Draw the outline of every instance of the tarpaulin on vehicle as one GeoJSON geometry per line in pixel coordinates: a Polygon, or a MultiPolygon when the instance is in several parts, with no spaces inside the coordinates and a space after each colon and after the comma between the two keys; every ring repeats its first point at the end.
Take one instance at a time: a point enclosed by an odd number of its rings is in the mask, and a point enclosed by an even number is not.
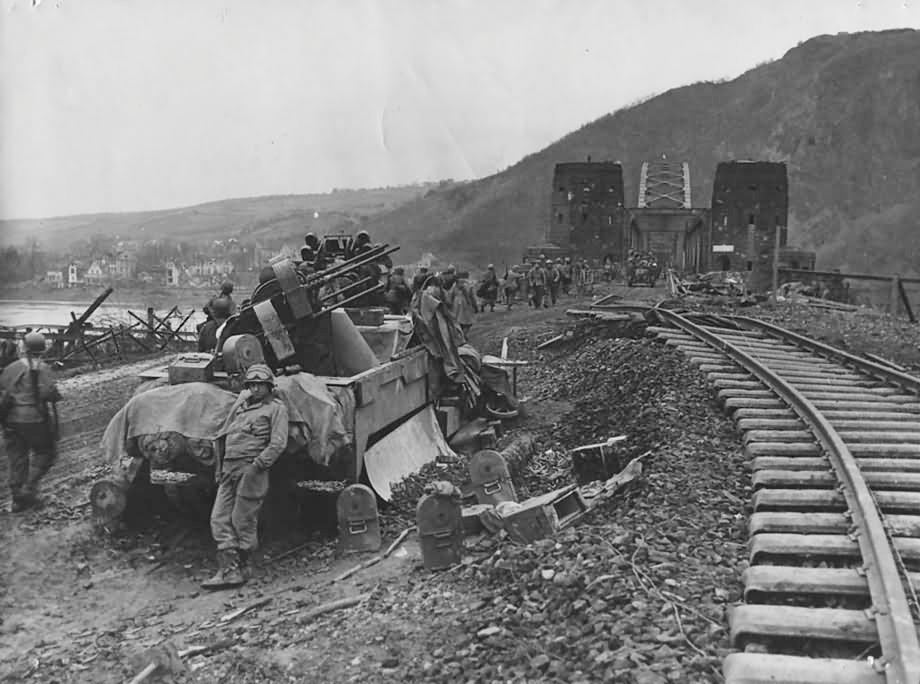
{"type": "MultiPolygon", "coordinates": [[[[113,464],[124,463],[137,454],[135,439],[144,436],[175,433],[189,440],[215,440],[221,426],[236,402],[245,400],[248,391],[237,395],[210,383],[184,383],[155,387],[135,395],[111,420],[102,438],[101,444],[106,460],[113,464]]],[[[343,408],[321,381],[311,374],[300,373],[276,378],[276,391],[289,408],[289,449],[301,450],[305,447],[311,459],[325,466],[338,448],[350,441],[345,425],[343,408]]],[[[161,467],[169,466],[164,455],[164,462],[156,464],[161,467]]],[[[163,443],[176,443],[174,438],[163,443]]]]}

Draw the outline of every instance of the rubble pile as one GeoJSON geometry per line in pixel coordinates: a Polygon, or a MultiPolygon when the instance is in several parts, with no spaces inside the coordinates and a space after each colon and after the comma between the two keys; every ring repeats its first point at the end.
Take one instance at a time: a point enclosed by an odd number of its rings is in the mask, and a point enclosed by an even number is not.
{"type": "MultiPolygon", "coordinates": [[[[534,404],[555,407],[554,417],[524,425],[538,439],[538,454],[515,484],[521,499],[573,482],[569,449],[625,433],[624,460],[647,452],[644,477],[553,537],[523,545],[513,543],[503,535],[468,537],[463,565],[429,576],[421,604],[398,591],[379,599],[396,621],[416,619],[426,611],[439,617],[427,656],[398,660],[392,676],[409,681],[638,681],[647,683],[718,681],[720,662],[728,647],[723,610],[740,595],[739,576],[746,562],[744,504],[749,495],[742,457],[729,422],[721,416],[700,376],[676,351],[648,340],[585,338],[547,354],[527,372],[526,389],[534,404]]],[[[401,484],[396,507],[407,515],[427,480],[444,478],[460,485],[468,479],[465,468],[452,464],[431,467],[401,484]]],[[[501,441],[509,442],[517,431],[511,430],[501,441]]]]}
{"type": "Polygon", "coordinates": [[[748,290],[745,273],[733,271],[715,271],[702,274],[689,274],[682,278],[670,269],[667,274],[667,282],[670,295],[690,303],[699,303],[752,305],[765,299],[765,295],[754,293],[748,290]]]}
{"type": "Polygon", "coordinates": [[[920,325],[910,323],[906,317],[895,317],[883,312],[863,307],[853,311],[816,309],[806,304],[788,302],[775,306],[764,305],[753,310],[749,314],[771,323],[820,340],[855,354],[869,353],[881,356],[901,365],[914,374],[920,369],[920,325]]]}

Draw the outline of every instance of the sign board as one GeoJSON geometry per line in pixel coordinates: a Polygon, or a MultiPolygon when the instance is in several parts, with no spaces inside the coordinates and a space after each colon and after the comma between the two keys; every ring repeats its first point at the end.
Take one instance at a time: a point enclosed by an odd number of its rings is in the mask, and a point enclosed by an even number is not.
{"type": "Polygon", "coordinates": [[[712,251],[715,253],[734,253],[734,245],[728,244],[717,245],[719,244],[713,246],[712,251]]]}

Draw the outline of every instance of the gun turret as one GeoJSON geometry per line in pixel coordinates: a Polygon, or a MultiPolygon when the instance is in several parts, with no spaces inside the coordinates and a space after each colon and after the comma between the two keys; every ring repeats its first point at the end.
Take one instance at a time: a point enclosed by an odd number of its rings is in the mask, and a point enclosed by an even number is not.
{"type": "Polygon", "coordinates": [[[218,354],[222,350],[224,342],[234,335],[253,334],[259,339],[266,362],[275,369],[283,365],[300,365],[303,369],[316,374],[332,374],[331,325],[329,312],[345,306],[365,306],[384,305],[381,266],[389,268],[392,264],[389,255],[397,251],[399,246],[378,245],[314,273],[303,273],[289,258],[277,259],[270,263],[275,277],[259,284],[253,292],[248,304],[227,321],[218,343],[218,354]]]}

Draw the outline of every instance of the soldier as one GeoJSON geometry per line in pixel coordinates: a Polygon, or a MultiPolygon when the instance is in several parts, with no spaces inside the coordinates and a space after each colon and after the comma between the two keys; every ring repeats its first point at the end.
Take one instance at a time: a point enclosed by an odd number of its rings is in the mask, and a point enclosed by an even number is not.
{"type": "Polygon", "coordinates": [[[532,295],[533,304],[535,308],[540,308],[544,306],[544,300],[546,287],[548,280],[547,272],[542,263],[538,261],[533,266],[528,276],[532,295]]]}
{"type": "Polygon", "coordinates": [[[0,341],[0,372],[10,364],[18,359],[19,354],[18,345],[12,340],[4,339],[0,341]]]}
{"type": "Polygon", "coordinates": [[[314,253],[314,254],[318,252],[320,248],[320,242],[316,234],[312,232],[308,232],[305,236],[304,240],[305,246],[310,248],[314,253]]]}
{"type": "Polygon", "coordinates": [[[479,297],[483,300],[482,311],[484,312],[486,306],[490,306],[490,311],[494,312],[494,308],[498,295],[499,287],[498,278],[495,272],[495,268],[493,264],[488,264],[487,269],[483,277],[477,293],[479,297]]]}
{"type": "Polygon", "coordinates": [[[316,268],[316,255],[314,250],[309,245],[301,248],[300,252],[301,256],[301,262],[297,265],[297,269],[304,274],[309,275],[315,272],[316,268]]]}
{"type": "Polygon", "coordinates": [[[529,284],[529,272],[530,268],[528,264],[525,263],[515,269],[518,275],[517,283],[519,296],[531,307],[532,303],[530,299],[529,284]]]}
{"type": "Polygon", "coordinates": [[[478,312],[477,302],[468,279],[469,275],[467,272],[461,272],[453,288],[452,306],[451,308],[455,319],[460,326],[466,337],[472,326],[474,318],[474,314],[478,312]]]}
{"type": "Polygon", "coordinates": [[[18,512],[36,504],[39,484],[56,459],[56,444],[58,437],[58,418],[56,404],[61,398],[48,366],[40,358],[46,347],[45,337],[40,332],[29,332],[24,339],[26,356],[10,363],[0,374],[0,417],[9,463],[9,484],[12,495],[11,512],[18,512]]]}
{"type": "Polygon", "coordinates": [[[429,277],[429,268],[422,266],[415,275],[412,282],[412,289],[413,293],[417,292],[423,287],[425,282],[429,277]]]}
{"type": "Polygon", "coordinates": [[[385,299],[393,315],[401,315],[406,313],[412,296],[412,292],[406,280],[403,267],[396,267],[388,278],[385,294],[385,299]]]}
{"type": "Polygon", "coordinates": [[[214,353],[217,347],[218,341],[217,331],[230,316],[230,302],[226,299],[218,297],[212,300],[210,307],[211,317],[202,326],[198,332],[198,352],[214,353]]]}
{"type": "Polygon", "coordinates": [[[217,546],[218,572],[200,585],[207,589],[218,589],[240,586],[246,581],[248,556],[258,547],[257,529],[260,510],[269,488],[269,470],[287,445],[289,416],[286,404],[274,393],[275,379],[269,367],[263,364],[253,364],[244,375],[244,391],[248,391],[248,396],[234,406],[219,432],[217,442],[218,464],[218,490],[211,515],[211,531],[217,546]]]}
{"type": "Polygon", "coordinates": [[[360,230],[357,234],[353,241],[351,243],[346,258],[352,258],[372,248],[370,236],[367,230],[360,230]]]}
{"type": "Polygon", "coordinates": [[[570,295],[570,290],[573,280],[573,266],[571,257],[566,257],[561,269],[561,284],[564,295],[570,295]]]}
{"type": "Polygon", "coordinates": [[[578,296],[584,294],[585,276],[585,267],[582,259],[576,259],[576,260],[572,267],[572,278],[575,288],[575,292],[578,296]]]}
{"type": "Polygon", "coordinates": [[[506,270],[503,281],[503,292],[506,305],[506,310],[510,310],[515,300],[519,287],[520,276],[512,266],[506,270]]]}
{"type": "Polygon", "coordinates": [[[551,303],[554,307],[556,305],[561,284],[561,270],[562,260],[558,257],[554,265],[551,261],[547,260],[548,287],[551,303]]]}

